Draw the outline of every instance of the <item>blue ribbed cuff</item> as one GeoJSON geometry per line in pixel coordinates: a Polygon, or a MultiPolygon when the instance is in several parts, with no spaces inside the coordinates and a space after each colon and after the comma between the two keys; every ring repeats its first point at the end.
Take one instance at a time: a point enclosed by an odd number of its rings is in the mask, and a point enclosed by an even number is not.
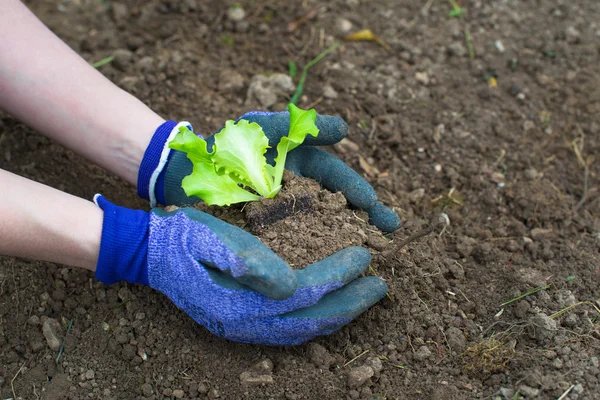
{"type": "Polygon", "coordinates": [[[96,195],[94,201],[104,212],[99,258],[95,274],[96,279],[108,285],[121,281],[126,281],[131,283],[149,285],[147,264],[149,233],[149,214],[143,211],[130,209],[114,205],[100,195],[96,195]]]}
{"type": "MultiPolygon", "coordinates": [[[[149,190],[150,184],[150,180],[152,176],[159,164],[164,147],[170,134],[177,124],[177,122],[169,120],[159,126],[153,136],[142,160],[138,174],[138,179],[137,188],[139,197],[149,200],[150,198],[149,190]]],[[[164,193],[162,197],[164,201],[164,193]]]]}

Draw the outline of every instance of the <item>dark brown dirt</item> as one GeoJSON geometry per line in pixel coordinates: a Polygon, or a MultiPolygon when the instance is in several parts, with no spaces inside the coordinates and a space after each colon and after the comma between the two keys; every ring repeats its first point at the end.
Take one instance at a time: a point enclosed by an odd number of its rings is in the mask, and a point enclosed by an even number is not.
{"type": "MultiPolygon", "coordinates": [[[[226,16],[234,1],[42,1],[28,2],[34,12],[88,61],[97,61],[114,53],[120,57],[100,71],[167,118],[190,120],[199,132],[208,133],[257,105],[247,91],[255,74],[287,73],[290,59],[302,66],[333,41],[356,29],[370,28],[392,47],[390,53],[373,42],[347,43],[311,71],[299,106],[345,117],[350,126],[349,141],[329,149],[370,180],[385,203],[394,207],[406,223],[390,239],[403,240],[444,210],[452,222],[446,230],[409,245],[395,255],[375,251],[371,270],[388,281],[390,296],[340,332],[291,349],[240,345],[215,338],[151,289],[123,284],[107,287],[93,280],[90,273],[49,264],[5,257],[0,259],[0,398],[12,398],[11,380],[18,398],[92,398],[115,399],[153,398],[392,399],[539,398],[600,399],[599,333],[600,231],[599,170],[600,101],[599,2],[583,1],[462,1],[467,13],[460,19],[448,18],[448,2],[358,0],[286,2],[264,1],[241,2],[246,12],[243,22],[233,22],[226,16]],[[74,321],[61,359],[47,346],[36,316],[74,321]],[[314,9],[317,15],[291,33],[288,23],[314,9]],[[501,304],[544,284],[550,287],[506,305],[501,304]],[[247,376],[271,376],[252,386],[247,376]],[[470,32],[473,55],[471,59],[464,32],[470,32]],[[356,381],[357,374],[373,372],[372,378],[356,381]],[[486,79],[497,76],[497,88],[486,79]]],[[[0,167],[88,199],[99,191],[121,205],[141,208],[147,205],[136,199],[134,189],[4,115],[0,119],[0,167]]],[[[287,100],[281,92],[271,109],[283,109],[287,100]]]]}
{"type": "Polygon", "coordinates": [[[290,264],[295,269],[303,268],[349,246],[362,246],[368,243],[375,252],[386,248],[389,241],[376,227],[369,225],[367,212],[350,209],[342,193],[333,193],[324,189],[314,180],[295,176],[291,171],[285,171],[282,189],[274,199],[262,199],[257,202],[233,205],[229,207],[207,206],[202,202],[195,206],[201,210],[249,231],[290,264]]]}

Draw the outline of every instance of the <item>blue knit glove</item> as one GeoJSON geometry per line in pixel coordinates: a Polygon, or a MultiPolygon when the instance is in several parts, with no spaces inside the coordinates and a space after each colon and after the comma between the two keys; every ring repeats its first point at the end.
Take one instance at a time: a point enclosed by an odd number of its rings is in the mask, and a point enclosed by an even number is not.
{"type": "MultiPolygon", "coordinates": [[[[338,158],[314,146],[330,145],[338,142],[348,134],[348,126],[341,118],[334,116],[317,116],[316,123],[319,129],[318,137],[307,136],[305,143],[288,154],[285,167],[298,175],[312,178],[319,182],[326,188],[332,191],[342,191],[350,204],[367,212],[370,218],[370,223],[385,232],[392,232],[400,226],[400,219],[393,211],[380,203],[373,188],[357,173],[338,158]]],[[[138,192],[139,196],[150,200],[153,207],[158,203],[170,205],[186,205],[197,203],[200,199],[187,197],[181,186],[181,180],[192,172],[192,165],[185,153],[168,149],[168,143],[173,139],[181,125],[191,126],[185,122],[177,124],[173,121],[167,121],[158,128],[146,152],[140,168],[138,180],[138,192]]],[[[267,160],[272,164],[276,154],[276,146],[282,136],[287,135],[289,128],[289,112],[258,112],[254,111],[243,115],[240,119],[256,122],[260,125],[268,138],[271,148],[267,153],[267,160]]],[[[214,141],[212,136],[207,139],[209,151],[214,141]]]]}
{"type": "Polygon", "coordinates": [[[293,270],[279,257],[249,233],[195,209],[185,208],[171,212],[155,209],[148,213],[115,206],[98,194],[94,200],[104,213],[100,253],[95,277],[107,285],[121,281],[147,285],[163,293],[197,322],[218,336],[238,342],[273,345],[293,345],[305,342],[317,336],[332,333],[348,323],[385,296],[388,287],[381,278],[370,276],[356,279],[368,266],[370,259],[368,251],[359,247],[350,247],[302,270],[293,270]]]}

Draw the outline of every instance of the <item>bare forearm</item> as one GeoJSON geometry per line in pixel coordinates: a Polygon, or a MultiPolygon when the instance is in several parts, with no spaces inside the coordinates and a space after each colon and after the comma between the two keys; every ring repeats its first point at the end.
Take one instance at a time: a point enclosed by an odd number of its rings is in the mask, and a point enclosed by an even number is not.
{"type": "Polygon", "coordinates": [[[0,96],[0,107],[42,133],[56,140],[92,161],[132,183],[136,183],[139,166],[146,148],[154,131],[164,120],[137,99],[119,88],[88,64],[48,29],[18,0],[2,0],[0,4],[0,96]]]}
{"type": "Polygon", "coordinates": [[[0,198],[0,254],[53,262],[95,270],[99,251],[102,228],[103,212],[91,202],[73,196],[2,170],[0,170],[0,185],[3,189],[0,198]]]}

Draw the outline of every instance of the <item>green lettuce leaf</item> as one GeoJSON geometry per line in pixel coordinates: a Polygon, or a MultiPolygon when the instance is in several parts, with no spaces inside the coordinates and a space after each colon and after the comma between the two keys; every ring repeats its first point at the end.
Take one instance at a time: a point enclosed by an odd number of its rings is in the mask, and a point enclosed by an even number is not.
{"type": "Polygon", "coordinates": [[[180,127],[180,133],[170,142],[169,147],[175,150],[185,152],[193,164],[193,172],[182,180],[182,186],[187,196],[193,196],[198,197],[205,201],[208,205],[217,205],[222,206],[240,202],[254,201],[259,199],[260,197],[241,188],[235,180],[228,176],[218,174],[216,170],[212,157],[216,151],[208,152],[206,141],[197,136],[185,127],[180,127]]]}
{"type": "Polygon", "coordinates": [[[287,153],[301,144],[308,134],[316,137],[319,131],[315,124],[316,118],[316,110],[304,111],[291,104],[287,107],[290,112],[290,129],[287,137],[283,137],[277,147],[277,155],[274,166],[267,164],[265,154],[269,146],[268,140],[259,124],[241,120],[239,122],[227,121],[224,128],[214,136],[215,140],[212,153],[208,151],[206,141],[196,135],[185,127],[181,127],[178,135],[170,142],[169,147],[186,153],[193,165],[193,172],[182,180],[182,187],[187,195],[201,198],[209,205],[225,206],[235,203],[259,200],[261,196],[273,198],[280,190],[287,153]],[[253,192],[244,189],[243,187],[250,188],[253,192]]]}
{"type": "Polygon", "coordinates": [[[182,180],[182,186],[187,196],[195,196],[200,198],[209,205],[227,206],[236,203],[260,200],[260,196],[253,194],[239,186],[238,183],[226,175],[219,175],[212,164],[202,163],[196,163],[193,168],[193,172],[182,180]]]}
{"type": "Polygon", "coordinates": [[[287,153],[291,151],[303,143],[307,135],[318,136],[319,130],[316,125],[316,111],[312,109],[308,111],[303,110],[297,107],[293,104],[289,104],[288,109],[290,113],[290,126],[288,136],[282,137],[277,147],[277,156],[275,159],[274,180],[275,193],[267,197],[272,197],[276,194],[280,187],[283,175],[287,153]]]}
{"type": "Polygon", "coordinates": [[[169,144],[169,148],[184,152],[194,165],[197,163],[202,163],[213,164],[211,158],[214,153],[214,148],[212,152],[208,152],[206,141],[196,135],[186,127],[180,127],[179,132],[169,144]]]}
{"type": "Polygon", "coordinates": [[[237,124],[232,121],[227,121],[224,129],[215,135],[215,144],[216,150],[212,158],[218,173],[233,176],[236,181],[250,187],[265,198],[272,190],[273,179],[267,168],[265,153],[269,147],[268,140],[260,126],[256,123],[250,123],[245,120],[240,120],[237,124]]]}

